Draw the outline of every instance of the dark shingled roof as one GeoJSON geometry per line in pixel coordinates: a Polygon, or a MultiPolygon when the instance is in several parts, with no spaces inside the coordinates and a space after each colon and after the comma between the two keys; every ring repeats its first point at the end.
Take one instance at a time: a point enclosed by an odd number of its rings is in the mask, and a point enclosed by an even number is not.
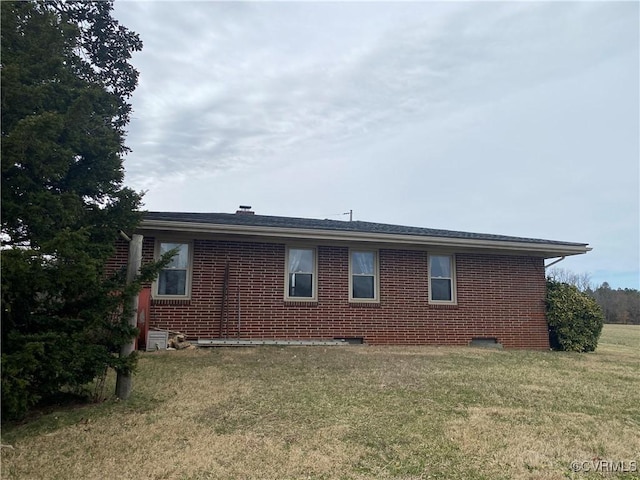
{"type": "Polygon", "coordinates": [[[224,225],[249,226],[314,230],[321,230],[397,235],[409,235],[485,241],[497,241],[572,246],[584,246],[588,244],[490,234],[476,233],[387,224],[359,221],[349,221],[271,216],[248,214],[206,213],[159,212],[145,212],[144,220],[167,221],[224,225]]]}

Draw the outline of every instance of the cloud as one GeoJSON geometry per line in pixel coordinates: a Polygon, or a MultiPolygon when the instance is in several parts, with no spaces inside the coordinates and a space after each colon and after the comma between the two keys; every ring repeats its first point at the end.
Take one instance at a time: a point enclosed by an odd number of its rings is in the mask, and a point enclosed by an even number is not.
{"type": "Polygon", "coordinates": [[[133,98],[134,110],[128,142],[133,151],[126,160],[127,178],[136,188],[149,188],[148,205],[154,209],[233,210],[239,200],[260,204],[263,213],[319,216],[353,207],[361,219],[427,226],[584,241],[598,245],[587,258],[594,270],[637,263],[638,225],[638,3],[563,2],[479,3],[442,2],[406,3],[116,2],[116,12],[123,24],[140,33],[146,48],[133,59],[141,74],[141,83],[133,98]],[[630,239],[617,247],[611,236],[630,239]]]}
{"type": "Polygon", "coordinates": [[[337,144],[371,132],[386,133],[405,123],[432,117],[451,122],[470,105],[493,102],[508,94],[585,68],[610,54],[623,17],[614,17],[600,23],[600,31],[579,32],[582,25],[593,25],[606,9],[591,5],[528,5],[478,4],[462,8],[436,4],[410,4],[394,9],[376,4],[285,4],[187,3],[161,2],[156,4],[124,3],[122,12],[131,8],[144,22],[140,26],[146,49],[138,59],[142,69],[141,86],[134,99],[135,112],[129,141],[134,150],[128,162],[128,172],[134,183],[144,178],[146,182],[179,172],[196,175],[272,161],[274,157],[301,144],[337,144]]]}

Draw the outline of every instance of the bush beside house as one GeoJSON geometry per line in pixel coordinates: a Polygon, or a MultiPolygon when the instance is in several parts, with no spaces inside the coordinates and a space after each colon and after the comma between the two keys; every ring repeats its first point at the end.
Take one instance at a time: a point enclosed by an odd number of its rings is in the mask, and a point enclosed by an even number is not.
{"type": "Polygon", "coordinates": [[[593,298],[586,294],[579,291],[577,287],[564,283],[548,280],[546,302],[551,348],[558,350],[581,352],[595,351],[604,323],[604,316],[601,308],[593,298]]]}

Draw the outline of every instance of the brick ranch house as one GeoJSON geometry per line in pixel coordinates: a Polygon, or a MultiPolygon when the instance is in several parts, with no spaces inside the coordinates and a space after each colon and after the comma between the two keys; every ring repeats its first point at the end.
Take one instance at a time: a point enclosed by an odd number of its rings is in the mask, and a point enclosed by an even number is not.
{"type": "MultiPolygon", "coordinates": [[[[474,340],[491,339],[508,348],[549,349],[549,342],[545,311],[545,259],[583,254],[590,250],[587,244],[441,230],[356,221],[323,220],[256,215],[246,209],[235,214],[147,212],[137,232],[143,235],[143,262],[151,261],[162,253],[177,247],[179,252],[150,288],[148,327],[183,332],[190,339],[219,339],[324,340],[343,339],[370,344],[436,345],[468,345],[474,340]]],[[[110,268],[119,268],[127,264],[128,247],[125,240],[119,240],[110,268]]]]}

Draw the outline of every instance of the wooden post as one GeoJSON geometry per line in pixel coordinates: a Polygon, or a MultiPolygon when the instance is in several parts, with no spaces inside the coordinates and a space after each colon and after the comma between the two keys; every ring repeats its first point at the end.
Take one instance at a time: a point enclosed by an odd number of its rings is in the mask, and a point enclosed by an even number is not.
{"type": "MultiPolygon", "coordinates": [[[[129,246],[129,253],[126,282],[129,284],[134,281],[139,272],[142,259],[142,245],[143,235],[133,234],[129,246]]],[[[118,371],[116,382],[116,396],[122,400],[127,400],[131,394],[132,388],[132,377],[130,373],[126,374],[118,371]]],[[[131,305],[131,314],[129,318],[129,325],[134,327],[137,326],[137,315],[139,296],[135,295],[132,300],[131,305]]],[[[135,338],[132,338],[129,342],[123,345],[120,352],[120,358],[125,358],[131,355],[135,348],[135,338]]]]}

